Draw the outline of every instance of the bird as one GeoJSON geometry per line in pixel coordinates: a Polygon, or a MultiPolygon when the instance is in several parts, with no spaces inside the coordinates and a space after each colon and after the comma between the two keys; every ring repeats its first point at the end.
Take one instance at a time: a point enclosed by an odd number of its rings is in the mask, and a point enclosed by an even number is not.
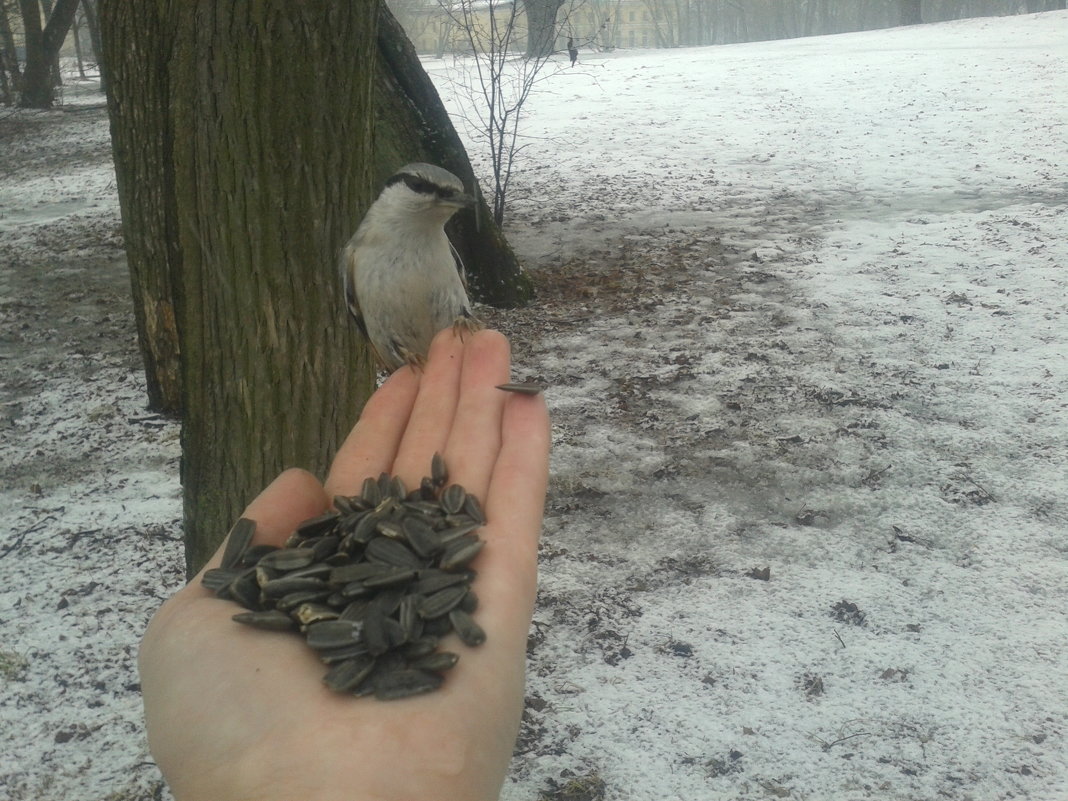
{"type": "Polygon", "coordinates": [[[473,314],[467,293],[462,262],[443,228],[457,210],[474,205],[474,197],[465,193],[462,181],[449,171],[435,165],[417,162],[404,165],[388,180],[341,253],[340,266],[347,305],[361,331],[369,341],[379,365],[391,372],[405,365],[424,367],[432,338],[440,331],[452,325],[460,337],[483,327],[473,314]]]}

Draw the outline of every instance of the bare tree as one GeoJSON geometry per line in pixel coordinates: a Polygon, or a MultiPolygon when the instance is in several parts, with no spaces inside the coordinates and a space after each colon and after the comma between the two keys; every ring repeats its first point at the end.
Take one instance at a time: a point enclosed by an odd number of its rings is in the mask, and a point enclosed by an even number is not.
{"type": "MultiPolygon", "coordinates": [[[[494,183],[493,218],[498,226],[504,221],[507,194],[515,160],[522,149],[519,132],[525,105],[536,84],[546,76],[542,71],[551,60],[552,51],[538,56],[518,56],[513,54],[519,11],[517,4],[503,0],[460,0],[448,11],[464,38],[472,57],[458,62],[450,77],[459,87],[461,93],[472,100],[473,116],[465,116],[466,124],[488,144],[494,183]]],[[[555,8],[553,14],[555,31],[555,8]]]]}
{"type": "Polygon", "coordinates": [[[526,58],[531,59],[538,59],[547,57],[557,50],[556,41],[558,33],[557,16],[560,9],[564,4],[566,0],[522,0],[522,4],[526,17],[527,39],[526,58]]]}
{"type": "Polygon", "coordinates": [[[16,0],[0,0],[0,60],[10,86],[12,95],[17,91],[21,81],[21,72],[13,33],[10,21],[10,14],[14,13],[17,6],[16,0]]]}
{"type": "Polygon", "coordinates": [[[55,98],[52,67],[73,20],[79,0],[58,0],[48,17],[47,23],[42,27],[41,20],[41,9],[39,0],[20,0],[25,37],[26,63],[22,78],[20,106],[32,108],[51,108],[55,98]]]}
{"type": "Polygon", "coordinates": [[[898,6],[899,24],[904,25],[922,24],[923,20],[922,13],[922,0],[898,0],[898,6]]]}

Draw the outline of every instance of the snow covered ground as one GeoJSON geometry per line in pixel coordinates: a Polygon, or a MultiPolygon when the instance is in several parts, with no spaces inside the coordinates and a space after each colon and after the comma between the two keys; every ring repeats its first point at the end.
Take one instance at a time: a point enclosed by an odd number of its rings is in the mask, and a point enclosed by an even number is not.
{"type": "MultiPolygon", "coordinates": [[[[527,712],[504,799],[643,801],[755,798],[1068,800],[1068,92],[1068,12],[1052,12],[811,39],[686,50],[585,54],[532,99],[528,146],[515,179],[508,235],[542,287],[538,305],[519,311],[486,313],[514,339],[518,375],[545,379],[556,432],[539,601],[531,634],[527,712]]],[[[0,799],[165,798],[142,741],[133,654],[144,621],[181,579],[176,427],[146,414],[115,233],[116,211],[102,111],[84,110],[0,118],[0,360],[0,503],[5,527],[0,544],[0,799]],[[43,136],[73,154],[67,162],[32,157],[43,136]]],[[[426,65],[443,79],[446,63],[426,65]]]]}

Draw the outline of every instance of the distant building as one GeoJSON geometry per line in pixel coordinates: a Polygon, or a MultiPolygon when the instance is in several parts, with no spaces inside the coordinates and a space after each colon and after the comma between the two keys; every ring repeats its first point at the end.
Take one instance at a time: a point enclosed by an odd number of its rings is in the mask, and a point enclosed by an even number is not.
{"type": "MultiPolygon", "coordinates": [[[[471,49],[464,27],[469,25],[480,37],[489,37],[491,30],[491,9],[499,32],[512,23],[514,49],[525,49],[527,30],[523,4],[496,0],[388,0],[390,6],[420,54],[440,56],[450,53],[464,53],[471,49]]],[[[670,46],[663,34],[665,20],[656,19],[647,0],[570,0],[559,10],[557,50],[567,52],[567,39],[572,39],[580,50],[606,51],[621,47],[628,48],[670,46]]]]}

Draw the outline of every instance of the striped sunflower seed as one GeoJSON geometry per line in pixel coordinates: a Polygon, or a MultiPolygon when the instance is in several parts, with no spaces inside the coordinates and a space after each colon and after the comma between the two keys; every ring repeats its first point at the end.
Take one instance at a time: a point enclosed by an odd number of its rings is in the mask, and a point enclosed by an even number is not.
{"type": "Polygon", "coordinates": [[[250,545],[256,530],[256,522],[247,518],[240,518],[235,523],[227,535],[227,542],[222,559],[221,566],[226,569],[233,569],[238,565],[250,545]]]}

